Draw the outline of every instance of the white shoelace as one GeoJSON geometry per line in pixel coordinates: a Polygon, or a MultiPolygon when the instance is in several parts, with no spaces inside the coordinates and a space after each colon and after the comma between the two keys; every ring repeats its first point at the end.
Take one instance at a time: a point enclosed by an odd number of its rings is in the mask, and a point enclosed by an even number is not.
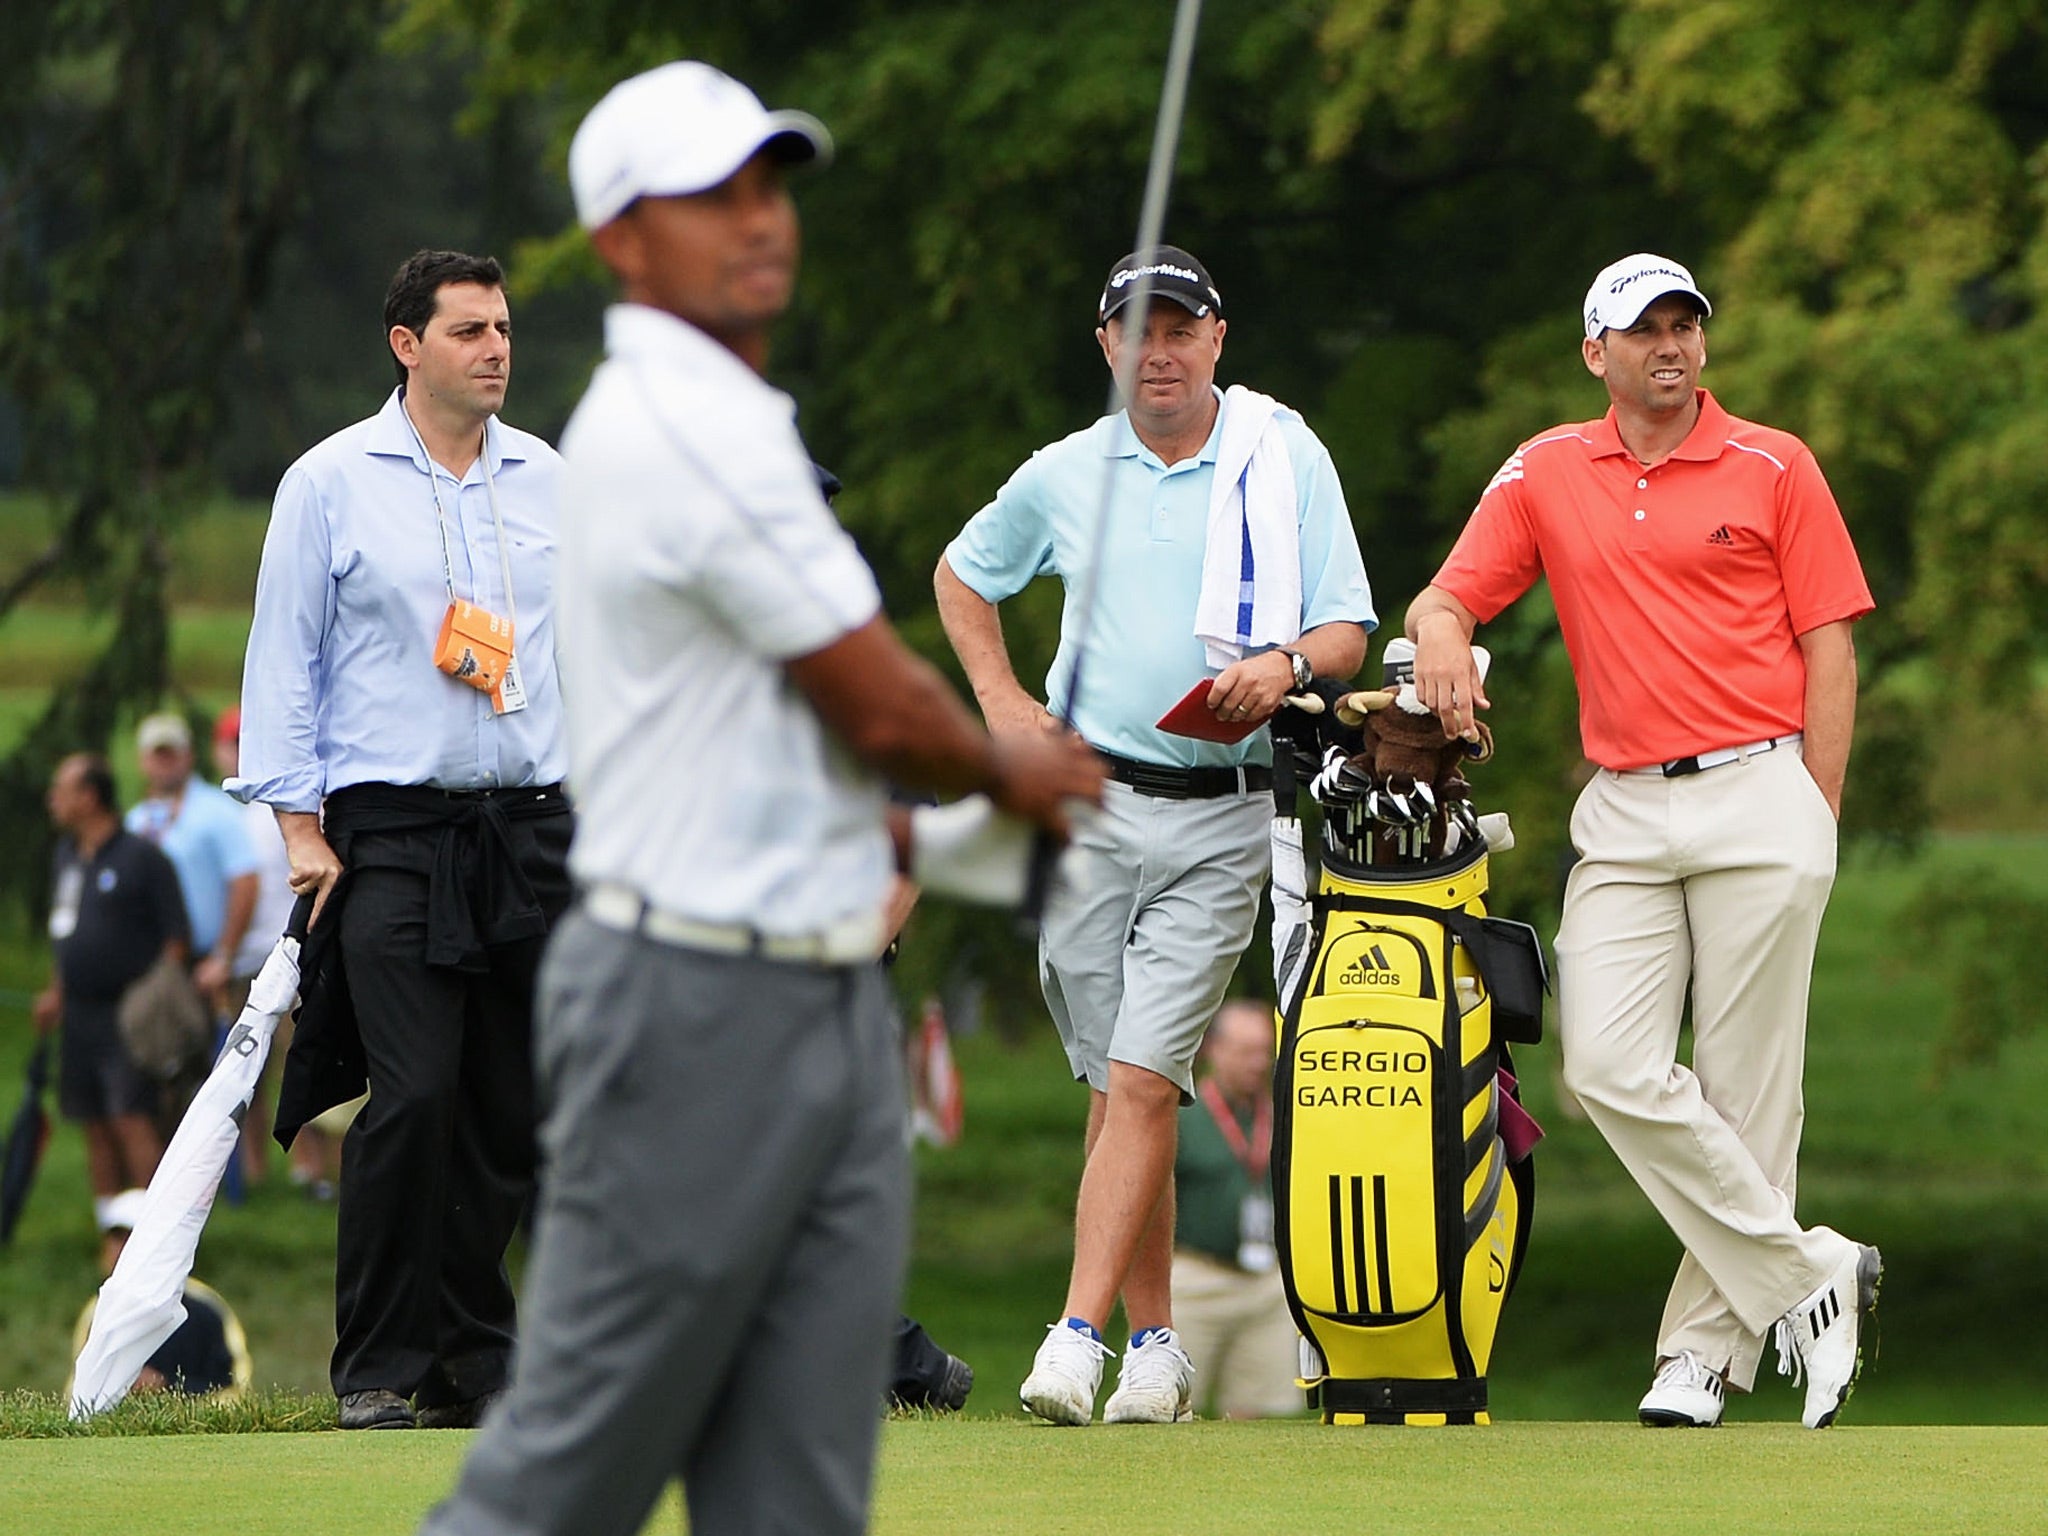
{"type": "Polygon", "coordinates": [[[1123,1384],[1149,1389],[1178,1386],[1183,1372],[1192,1370],[1192,1362],[1178,1343],[1177,1336],[1170,1334],[1156,1336],[1137,1348],[1128,1352],[1122,1372],[1123,1384]]]}
{"type": "Polygon", "coordinates": [[[1805,1353],[1799,1342],[1802,1336],[1801,1327],[1805,1320],[1794,1313],[1780,1319],[1775,1326],[1773,1340],[1778,1356],[1777,1370],[1779,1375],[1790,1378],[1794,1387],[1800,1386],[1804,1375],[1805,1353]]]}
{"type": "Polygon", "coordinates": [[[1115,1352],[1102,1341],[1081,1330],[1070,1328],[1063,1322],[1048,1327],[1048,1334],[1054,1336],[1061,1334],[1071,1335],[1070,1339],[1060,1339],[1056,1347],[1062,1349],[1076,1348],[1082,1350],[1090,1356],[1089,1365],[1094,1366],[1107,1359],[1115,1358],[1115,1352]]]}
{"type": "Polygon", "coordinates": [[[1709,1369],[1692,1350],[1683,1350],[1667,1361],[1658,1373],[1654,1384],[1659,1387],[1686,1388],[1699,1388],[1719,1395],[1721,1380],[1719,1374],[1709,1369]]]}

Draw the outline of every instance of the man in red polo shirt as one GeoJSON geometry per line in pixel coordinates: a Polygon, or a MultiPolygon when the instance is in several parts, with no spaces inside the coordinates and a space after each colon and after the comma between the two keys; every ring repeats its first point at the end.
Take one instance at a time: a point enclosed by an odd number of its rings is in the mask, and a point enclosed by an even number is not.
{"type": "Polygon", "coordinates": [[[1570,875],[1557,945],[1564,1080],[1687,1250],[1664,1308],[1653,1385],[1638,1411],[1645,1424],[1714,1426],[1726,1386],[1752,1387],[1766,1333],[1775,1328],[1781,1373],[1806,1378],[1805,1425],[1825,1428],[1846,1400],[1860,1366],[1859,1331],[1881,1273],[1877,1250],[1794,1216],[1810,965],[1836,862],[1836,822],[1853,727],[1857,677],[1850,625],[1874,606],[1841,515],[1811,452],[1794,436],[1730,416],[1699,383],[1711,307],[1684,266],[1641,253],[1606,267],[1586,294],[1583,359],[1612,401],[1603,419],[1557,427],[1525,442],[1494,476],[1443,568],[1407,612],[1419,694],[1458,736],[1487,704],[1470,645],[1473,630],[1547,576],[1580,693],[1583,750],[1601,768],[1575,806],[1570,832],[1581,859],[1570,875]],[[1676,1059],[1688,985],[1695,1033],[1691,1068],[1676,1059]]]}

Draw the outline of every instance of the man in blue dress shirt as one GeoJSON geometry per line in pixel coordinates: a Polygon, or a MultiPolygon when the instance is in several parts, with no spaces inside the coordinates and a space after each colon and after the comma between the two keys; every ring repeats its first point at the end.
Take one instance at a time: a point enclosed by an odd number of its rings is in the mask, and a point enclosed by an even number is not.
{"type": "Polygon", "coordinates": [[[306,960],[310,991],[280,1101],[280,1138],[366,1078],[372,1095],[345,1142],[337,1247],[337,1343],[331,1370],[344,1428],[469,1425],[506,1383],[515,1311],[502,1256],[533,1184],[534,1152],[530,1027],[533,979],[548,928],[568,903],[566,769],[553,628],[556,454],[544,442],[498,421],[511,365],[511,329],[499,263],[451,251],[420,251],[394,276],[383,316],[399,384],[380,411],[313,448],[283,476],[266,539],[244,676],[242,758],[230,792],[274,807],[290,858],[292,889],[319,899],[306,960]],[[355,1084],[322,1082],[295,1099],[295,1085],[338,1061],[354,1064],[355,1084]],[[316,985],[344,1020],[334,1031],[311,1029],[316,985]]]}
{"type": "Polygon", "coordinates": [[[1226,333],[1221,294],[1200,260],[1167,245],[1125,257],[1112,268],[1098,304],[1096,339],[1119,379],[1126,407],[1032,455],[948,547],[934,577],[941,618],[994,735],[1073,729],[1104,756],[1110,777],[1101,820],[1075,836],[1087,873],[1078,890],[1048,906],[1041,938],[1041,983],[1076,1077],[1092,1089],[1069,1293],[1020,1392],[1026,1409],[1057,1424],[1088,1424],[1108,1349],[1101,1335],[1120,1294],[1131,1336],[1104,1422],[1171,1422],[1188,1417],[1194,1367],[1171,1326],[1172,1176],[1179,1105],[1192,1101],[1192,1061],[1251,934],[1269,864],[1270,744],[1253,729],[1316,676],[1348,677],[1361,665],[1374,613],[1359,549],[1330,456],[1298,414],[1260,393],[1213,384],[1226,333]],[[1069,593],[1044,704],[1018,682],[1005,646],[996,606],[1042,574],[1060,577],[1069,593]],[[1165,732],[1156,724],[1193,686],[1208,680],[1201,702],[1234,743],[1165,732]],[[1079,699],[1070,696],[1080,653],[1089,664],[1079,699]],[[1140,314],[1131,299],[1149,283],[1152,300],[1140,314]]]}

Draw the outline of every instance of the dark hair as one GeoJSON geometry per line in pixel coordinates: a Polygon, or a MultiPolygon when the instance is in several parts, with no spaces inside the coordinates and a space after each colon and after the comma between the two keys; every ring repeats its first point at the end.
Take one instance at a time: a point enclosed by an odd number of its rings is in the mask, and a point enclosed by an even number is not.
{"type": "MultiPolygon", "coordinates": [[[[397,325],[422,335],[437,310],[439,290],[448,284],[474,283],[491,288],[504,287],[503,269],[495,257],[480,257],[453,250],[422,250],[416,252],[398,268],[388,288],[383,313],[385,336],[397,325]]],[[[392,360],[400,386],[407,382],[407,370],[394,354],[392,360]]]]}
{"type": "Polygon", "coordinates": [[[78,770],[77,777],[80,785],[92,792],[101,809],[118,815],[119,809],[115,777],[106,756],[95,753],[77,754],[78,770]]]}

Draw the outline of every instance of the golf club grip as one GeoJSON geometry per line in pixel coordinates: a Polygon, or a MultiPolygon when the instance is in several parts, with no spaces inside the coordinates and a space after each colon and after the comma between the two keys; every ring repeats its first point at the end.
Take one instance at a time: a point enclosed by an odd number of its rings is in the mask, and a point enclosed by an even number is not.
{"type": "Polygon", "coordinates": [[[317,892],[306,892],[296,898],[287,923],[284,936],[303,943],[306,939],[317,892]]]}
{"type": "Polygon", "coordinates": [[[1042,828],[1034,831],[1027,869],[1026,889],[1016,915],[1016,926],[1020,936],[1036,939],[1039,933],[1061,845],[1042,828]]]}

